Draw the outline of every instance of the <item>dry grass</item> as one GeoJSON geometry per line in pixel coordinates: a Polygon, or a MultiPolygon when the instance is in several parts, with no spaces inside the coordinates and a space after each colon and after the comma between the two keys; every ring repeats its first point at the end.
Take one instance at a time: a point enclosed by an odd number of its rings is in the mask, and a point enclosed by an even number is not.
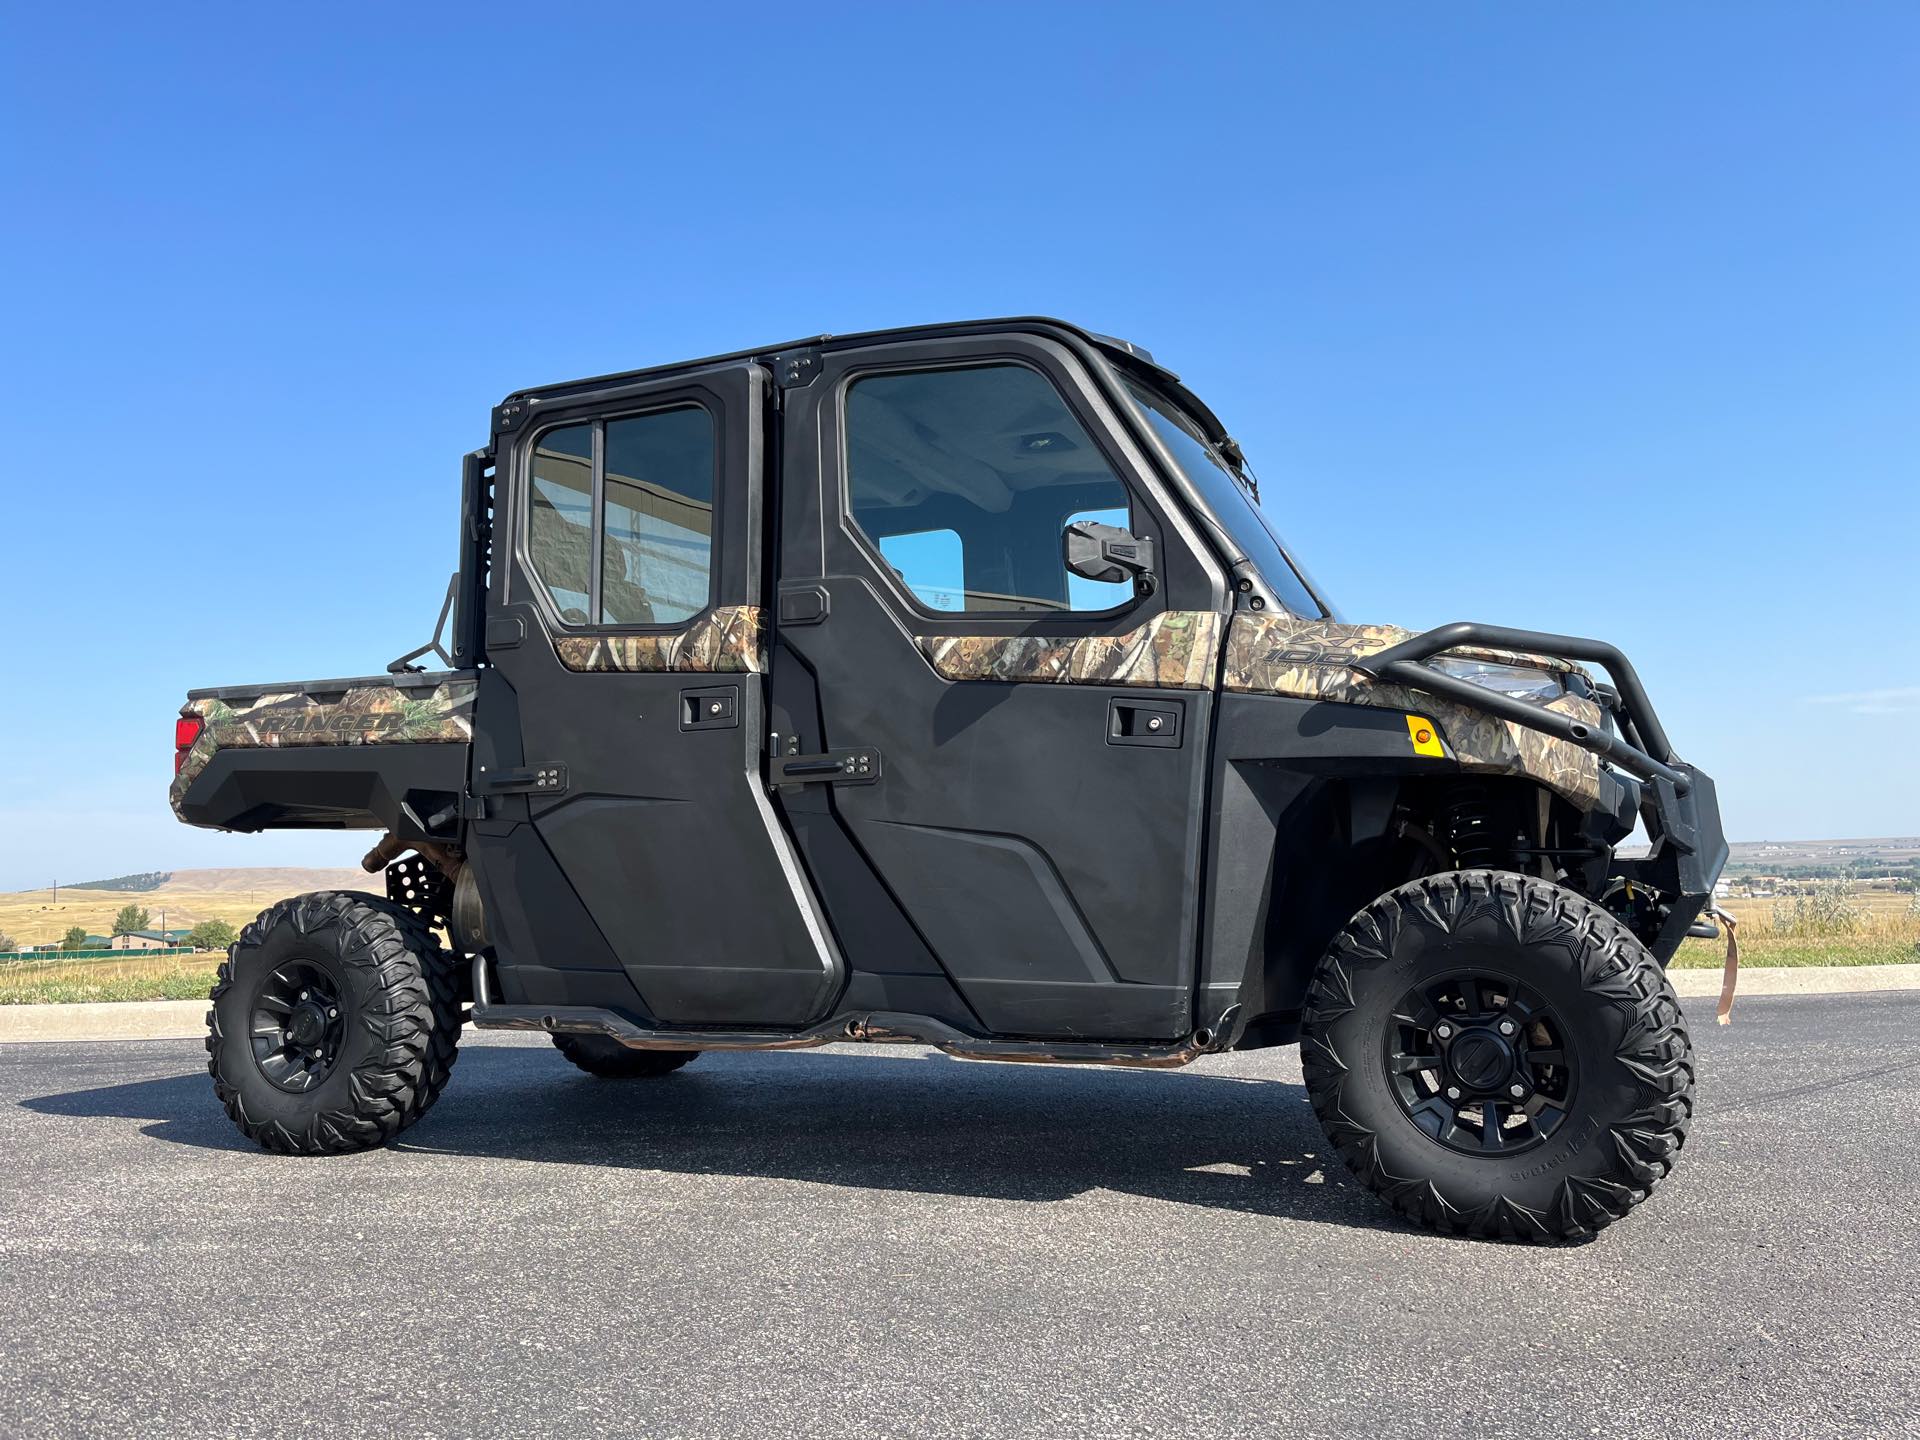
{"type": "MultiPolygon", "coordinates": [[[[188,928],[205,920],[224,920],[238,930],[268,906],[289,895],[322,889],[352,889],[380,893],[383,882],[356,870],[273,869],[182,870],[156,889],[142,892],[71,889],[29,891],[0,894],[0,930],[22,945],[59,941],[73,925],[93,934],[107,935],[120,909],[131,902],[150,911],[152,928],[188,928]]],[[[57,957],[0,963],[0,1004],[204,998],[211,986],[222,954],[152,955],[128,952],[111,958],[72,960],[57,957]]]]}
{"type": "MultiPolygon", "coordinates": [[[[1845,904],[1857,913],[1850,926],[1796,921],[1793,898],[1729,898],[1721,906],[1738,919],[1742,964],[1765,967],[1887,964],[1920,962],[1920,913],[1913,912],[1911,894],[1878,890],[1856,890],[1845,896],[1845,904]]],[[[1724,941],[1687,941],[1673,962],[1676,968],[1719,968],[1724,960],[1724,941]]]]}
{"type": "Polygon", "coordinates": [[[0,963],[0,1005],[186,999],[206,998],[224,954],[212,952],[203,954],[72,961],[28,961],[0,963]]]}

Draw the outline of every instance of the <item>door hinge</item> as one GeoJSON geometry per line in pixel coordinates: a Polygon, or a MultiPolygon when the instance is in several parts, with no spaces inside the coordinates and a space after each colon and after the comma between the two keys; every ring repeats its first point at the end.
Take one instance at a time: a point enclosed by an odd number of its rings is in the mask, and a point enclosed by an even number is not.
{"type": "Polygon", "coordinates": [[[821,372],[821,354],[816,347],[778,353],[770,357],[767,362],[776,385],[781,389],[802,387],[811,383],[821,372]]]}
{"type": "Polygon", "coordinates": [[[568,787],[568,767],[563,763],[546,763],[534,766],[501,769],[490,772],[483,766],[478,773],[477,788],[480,796],[522,793],[555,794],[564,793],[568,787]]]}
{"type": "Polygon", "coordinates": [[[775,787],[815,783],[844,784],[872,784],[882,777],[881,753],[871,747],[829,751],[817,754],[774,757],[771,761],[771,782],[775,787]]]}

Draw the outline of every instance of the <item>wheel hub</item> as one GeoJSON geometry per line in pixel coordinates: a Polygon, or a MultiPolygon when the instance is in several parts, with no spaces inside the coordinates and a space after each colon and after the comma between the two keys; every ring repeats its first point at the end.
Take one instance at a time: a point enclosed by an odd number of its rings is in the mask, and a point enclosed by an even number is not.
{"type": "Polygon", "coordinates": [[[1448,1069],[1462,1087],[1476,1092],[1497,1093],[1506,1089],[1515,1067],[1513,1050],[1495,1031],[1478,1028],[1462,1032],[1444,1048],[1448,1069]]]}
{"type": "Polygon", "coordinates": [[[1391,1087],[1410,1120],[1431,1138],[1450,1149],[1472,1154],[1508,1155],[1544,1142],[1566,1120],[1576,1078],[1564,1027],[1542,996],[1510,977],[1490,972],[1461,972],[1424,982],[1401,999],[1386,1033],[1383,1059],[1391,1087]]]}
{"type": "Polygon", "coordinates": [[[326,1034],[327,1021],[325,1010],[311,1001],[303,1001],[295,1010],[286,1028],[288,1040],[301,1047],[312,1047],[326,1034]]]}
{"type": "Polygon", "coordinates": [[[281,1089],[297,1093],[307,1091],[325,1080],[336,1066],[345,1033],[339,986],[332,973],[317,963],[299,960],[285,963],[264,978],[250,1010],[250,1040],[255,1061],[268,1081],[281,1089]]]}

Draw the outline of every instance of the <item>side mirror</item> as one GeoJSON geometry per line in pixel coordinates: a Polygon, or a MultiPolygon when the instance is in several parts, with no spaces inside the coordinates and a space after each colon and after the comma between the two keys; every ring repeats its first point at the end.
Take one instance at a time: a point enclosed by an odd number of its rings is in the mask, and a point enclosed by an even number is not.
{"type": "Polygon", "coordinates": [[[1063,535],[1063,557],[1066,568],[1074,575],[1093,581],[1113,583],[1139,577],[1150,593],[1155,583],[1155,547],[1153,541],[1136,536],[1120,527],[1089,521],[1078,521],[1066,525],[1063,535]]]}

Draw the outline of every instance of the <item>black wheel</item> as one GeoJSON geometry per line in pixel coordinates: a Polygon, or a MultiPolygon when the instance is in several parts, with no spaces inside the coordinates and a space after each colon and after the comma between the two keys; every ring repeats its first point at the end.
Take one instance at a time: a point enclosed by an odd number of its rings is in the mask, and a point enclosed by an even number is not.
{"type": "Polygon", "coordinates": [[[572,1064],[596,1077],[609,1079],[656,1078],[673,1072],[696,1060],[701,1052],[694,1050],[659,1050],[637,1049],[602,1036],[553,1034],[553,1043],[572,1064]]]}
{"type": "Polygon", "coordinates": [[[1312,978],[1302,1025],[1302,1059],[1309,1096],[1329,1139],[1353,1173],[1403,1214],[1434,1227],[1492,1238],[1583,1239],[1627,1213],[1668,1173],[1692,1117],[1692,1048],[1674,993],[1659,963],[1631,933],[1590,901],[1545,881],[1497,871],[1438,874],[1398,888],[1368,906],[1336,937],[1312,978]]]}
{"type": "Polygon", "coordinates": [[[240,1130],[268,1150],[290,1154],[341,1153],[369,1148],[389,1141],[430,1107],[450,1077],[462,1016],[455,967],[424,921],[410,910],[364,894],[319,892],[281,901],[249,924],[231,947],[211,994],[207,1050],[216,1094],[240,1130]]]}

